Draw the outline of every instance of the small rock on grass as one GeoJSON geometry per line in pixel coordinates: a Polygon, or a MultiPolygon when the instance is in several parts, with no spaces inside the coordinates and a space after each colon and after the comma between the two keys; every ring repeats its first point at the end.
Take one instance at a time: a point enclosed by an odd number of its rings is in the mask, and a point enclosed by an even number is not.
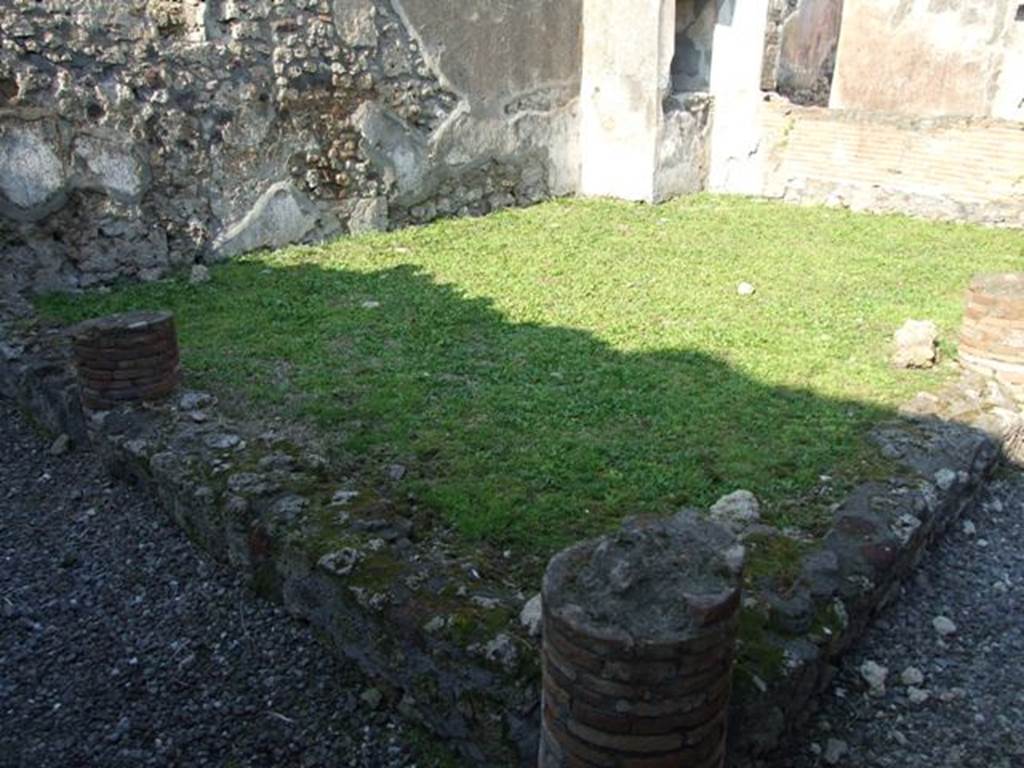
{"type": "Polygon", "coordinates": [[[894,334],[895,350],[893,357],[893,363],[896,367],[905,368],[931,368],[937,362],[938,330],[935,324],[930,321],[907,320],[894,334]]]}
{"type": "Polygon", "coordinates": [[[210,278],[209,270],[205,265],[197,264],[192,267],[189,278],[189,283],[193,285],[201,284],[209,282],[210,278]]]}

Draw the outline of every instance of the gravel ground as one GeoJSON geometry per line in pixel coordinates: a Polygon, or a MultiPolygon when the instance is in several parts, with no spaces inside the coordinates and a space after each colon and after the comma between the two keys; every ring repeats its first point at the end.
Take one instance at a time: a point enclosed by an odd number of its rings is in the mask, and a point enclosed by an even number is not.
{"type": "Polygon", "coordinates": [[[94,455],[82,450],[56,456],[7,401],[0,400],[0,683],[0,767],[187,765],[191,766],[425,766],[433,763],[416,752],[404,727],[365,701],[366,681],[321,649],[308,629],[252,594],[228,570],[205,560],[143,493],[110,481],[94,455]]]}
{"type": "Polygon", "coordinates": [[[809,731],[791,747],[776,767],[808,768],[824,765],[907,768],[930,767],[1018,768],[1024,765],[1024,582],[1024,473],[1009,472],[991,487],[982,505],[926,557],[918,573],[895,604],[883,614],[854,654],[844,660],[831,695],[809,731]],[[875,665],[885,668],[884,693],[879,685],[883,673],[875,665]],[[875,693],[870,692],[869,678],[875,680],[875,693]]]}

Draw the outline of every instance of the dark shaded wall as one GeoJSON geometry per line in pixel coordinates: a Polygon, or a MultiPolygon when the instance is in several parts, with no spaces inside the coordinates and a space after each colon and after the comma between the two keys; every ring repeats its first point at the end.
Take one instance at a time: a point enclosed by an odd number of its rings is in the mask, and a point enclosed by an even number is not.
{"type": "Polygon", "coordinates": [[[834,72],[844,9],[844,0],[773,0],[770,4],[762,84],[764,90],[775,91],[797,104],[828,106],[834,72]]]}

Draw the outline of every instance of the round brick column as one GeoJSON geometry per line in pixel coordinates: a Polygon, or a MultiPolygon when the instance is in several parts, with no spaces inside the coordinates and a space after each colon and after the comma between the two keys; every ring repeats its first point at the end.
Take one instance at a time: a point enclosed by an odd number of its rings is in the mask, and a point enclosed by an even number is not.
{"type": "Polygon", "coordinates": [[[984,274],[973,277],[967,292],[967,302],[959,343],[959,359],[966,368],[987,375],[994,376],[1020,391],[1024,391],[1024,272],[984,274]]]}
{"type": "Polygon", "coordinates": [[[82,402],[85,407],[96,410],[107,410],[126,403],[157,400],[172,393],[179,383],[180,375],[178,346],[173,316],[170,312],[132,312],[82,322],[70,330],[76,370],[82,390],[82,402]]]}
{"type": "Polygon", "coordinates": [[[628,522],[619,533],[573,546],[551,559],[543,583],[543,720],[539,758],[540,768],[590,766],[624,768],[718,768],[724,764],[727,707],[730,693],[738,619],[743,551],[729,532],[688,512],[667,520],[628,522]]]}

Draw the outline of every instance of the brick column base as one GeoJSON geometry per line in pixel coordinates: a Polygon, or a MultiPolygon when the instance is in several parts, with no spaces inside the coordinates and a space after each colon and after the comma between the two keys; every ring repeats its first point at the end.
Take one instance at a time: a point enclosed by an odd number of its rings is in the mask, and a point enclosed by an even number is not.
{"type": "Polygon", "coordinates": [[[965,367],[976,372],[996,377],[1016,390],[1024,393],[1024,273],[996,273],[974,276],[968,289],[965,313],[959,341],[959,359],[965,367]]]}
{"type": "Polygon", "coordinates": [[[131,402],[158,400],[171,394],[180,381],[179,353],[173,315],[168,312],[132,312],[86,321],[70,329],[76,372],[82,388],[82,402],[87,409],[106,410],[131,402]]]}
{"type": "Polygon", "coordinates": [[[730,692],[738,618],[743,549],[726,530],[687,512],[667,520],[628,522],[618,534],[570,547],[551,560],[543,583],[543,720],[539,760],[541,768],[589,766],[616,768],[720,768],[724,762],[727,708],[730,692]]]}

